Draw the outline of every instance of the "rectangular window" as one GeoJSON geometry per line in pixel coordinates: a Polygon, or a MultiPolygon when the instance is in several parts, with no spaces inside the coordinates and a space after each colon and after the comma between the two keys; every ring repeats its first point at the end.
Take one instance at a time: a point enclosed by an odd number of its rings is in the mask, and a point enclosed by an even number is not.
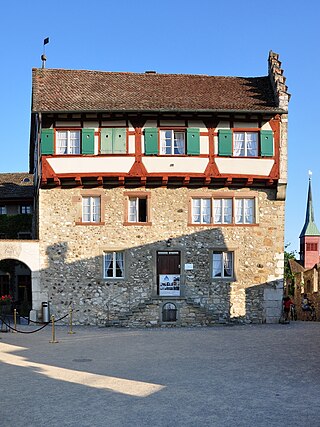
{"type": "Polygon", "coordinates": [[[238,224],[250,224],[255,223],[255,212],[254,199],[247,199],[243,198],[245,199],[235,199],[235,223],[238,224]]]}
{"type": "Polygon", "coordinates": [[[147,208],[147,197],[129,197],[128,204],[129,202],[128,217],[128,221],[132,223],[143,223],[148,221],[147,208]]]}
{"type": "Polygon", "coordinates": [[[238,157],[258,157],[258,132],[233,132],[233,156],[238,157]]]}
{"type": "Polygon", "coordinates": [[[7,206],[1,205],[0,208],[0,215],[6,215],[7,212],[6,207],[7,206]]]}
{"type": "Polygon", "coordinates": [[[232,222],[232,199],[226,198],[228,199],[214,199],[214,223],[219,224],[231,224],[232,222]]]}
{"type": "Polygon", "coordinates": [[[225,251],[214,251],[212,255],[212,278],[232,278],[234,274],[233,270],[234,268],[233,252],[225,251]]]}
{"type": "Polygon", "coordinates": [[[105,252],[104,254],[103,267],[103,275],[105,279],[110,278],[124,278],[124,253],[122,252],[105,252]]]}
{"type": "Polygon", "coordinates": [[[211,199],[207,198],[194,198],[196,199],[192,199],[192,222],[196,224],[210,224],[211,220],[211,199]]]}
{"type": "Polygon", "coordinates": [[[58,130],[60,131],[56,131],[56,154],[80,154],[80,131],[78,130],[58,130]]]}
{"type": "Polygon", "coordinates": [[[192,224],[249,224],[256,224],[256,217],[255,213],[256,209],[255,204],[255,198],[240,198],[231,197],[227,198],[192,198],[191,209],[191,218],[192,224]]]}
{"type": "Polygon", "coordinates": [[[185,131],[167,130],[160,130],[160,155],[182,155],[186,153],[185,146],[185,131]]]}
{"type": "Polygon", "coordinates": [[[317,243],[307,243],[306,246],[306,250],[309,251],[316,251],[318,250],[318,246],[317,243]]]}
{"type": "Polygon", "coordinates": [[[21,205],[20,208],[20,214],[31,214],[32,212],[31,205],[21,205]]]}
{"type": "Polygon", "coordinates": [[[94,197],[88,196],[90,197],[82,197],[82,222],[95,223],[99,223],[101,220],[100,197],[94,197]]]}

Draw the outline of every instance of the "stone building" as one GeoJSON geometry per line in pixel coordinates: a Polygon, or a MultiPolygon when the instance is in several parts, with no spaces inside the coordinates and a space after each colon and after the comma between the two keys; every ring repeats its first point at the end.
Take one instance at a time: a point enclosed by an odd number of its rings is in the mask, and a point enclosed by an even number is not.
{"type": "Polygon", "coordinates": [[[315,222],[313,203],[312,198],[311,177],[309,177],[309,181],[305,222],[299,237],[300,239],[300,260],[290,260],[290,267],[291,271],[294,276],[294,301],[297,309],[298,317],[301,319],[305,318],[301,310],[302,300],[305,293],[315,308],[316,312],[316,318],[320,319],[319,282],[320,260],[320,232],[315,222]]]}
{"type": "Polygon", "coordinates": [[[33,309],[40,311],[42,299],[50,302],[51,310],[59,316],[65,314],[71,305],[75,310],[75,322],[80,324],[119,325],[127,326],[202,325],[235,321],[260,323],[279,321],[283,288],[284,215],[287,174],[287,119],[289,96],[278,55],[270,51],[267,76],[250,78],[197,75],[159,74],[153,71],[142,73],[125,73],[41,68],[33,70],[30,165],[35,174],[40,260],[40,291],[34,296],[33,309]]]}
{"type": "MultiPolygon", "coordinates": [[[[34,248],[36,248],[37,258],[39,258],[39,251],[37,243],[33,240],[34,236],[34,228],[33,214],[34,196],[33,175],[28,173],[2,173],[0,176],[0,297],[10,295],[15,308],[17,308],[21,314],[28,315],[32,305],[32,287],[31,283],[33,278],[33,288],[35,294],[37,286],[36,272],[32,273],[30,266],[34,265],[36,261],[31,259],[34,255],[34,248]]],[[[36,266],[37,273],[39,273],[39,265],[36,266]]]]}

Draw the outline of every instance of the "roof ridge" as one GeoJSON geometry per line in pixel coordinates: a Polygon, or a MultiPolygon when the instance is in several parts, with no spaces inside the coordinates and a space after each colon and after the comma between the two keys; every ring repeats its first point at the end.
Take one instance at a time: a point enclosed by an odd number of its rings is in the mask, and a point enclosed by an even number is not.
{"type": "Polygon", "coordinates": [[[265,79],[269,77],[268,75],[258,76],[234,76],[214,75],[204,74],[182,73],[173,73],[151,72],[119,71],[110,71],[98,70],[78,69],[56,68],[33,68],[32,70],[36,72],[44,73],[49,72],[63,72],[84,73],[82,72],[90,73],[94,73],[109,74],[113,75],[117,74],[121,75],[140,76],[146,76],[151,77],[162,76],[160,77],[166,76],[175,77],[173,76],[194,77],[222,78],[225,79],[265,79]]]}

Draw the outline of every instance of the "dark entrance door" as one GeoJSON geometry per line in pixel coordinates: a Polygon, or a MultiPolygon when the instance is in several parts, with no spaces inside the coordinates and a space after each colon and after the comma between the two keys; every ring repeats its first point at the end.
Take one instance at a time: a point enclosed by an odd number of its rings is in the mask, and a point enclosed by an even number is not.
{"type": "Polygon", "coordinates": [[[23,316],[28,316],[30,311],[32,308],[32,302],[31,281],[31,276],[29,275],[19,275],[17,276],[18,288],[18,299],[20,306],[20,314],[23,316]]]}
{"type": "Polygon", "coordinates": [[[159,251],[157,254],[157,274],[158,294],[164,296],[180,296],[180,253],[179,251],[159,251]]]}

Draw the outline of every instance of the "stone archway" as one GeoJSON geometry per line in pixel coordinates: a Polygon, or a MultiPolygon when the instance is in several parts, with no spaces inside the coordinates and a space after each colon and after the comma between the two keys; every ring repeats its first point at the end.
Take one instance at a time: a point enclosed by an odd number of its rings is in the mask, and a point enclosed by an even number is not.
{"type": "Polygon", "coordinates": [[[40,284],[40,265],[39,242],[37,241],[0,240],[0,261],[10,259],[24,264],[30,271],[32,298],[32,310],[40,311],[41,307],[41,302],[47,300],[47,296],[42,294],[40,284]]]}
{"type": "Polygon", "coordinates": [[[0,261],[0,296],[4,296],[9,295],[12,299],[13,306],[17,309],[18,313],[23,316],[28,316],[32,308],[32,293],[31,270],[27,265],[20,261],[8,258],[0,261]]]}

